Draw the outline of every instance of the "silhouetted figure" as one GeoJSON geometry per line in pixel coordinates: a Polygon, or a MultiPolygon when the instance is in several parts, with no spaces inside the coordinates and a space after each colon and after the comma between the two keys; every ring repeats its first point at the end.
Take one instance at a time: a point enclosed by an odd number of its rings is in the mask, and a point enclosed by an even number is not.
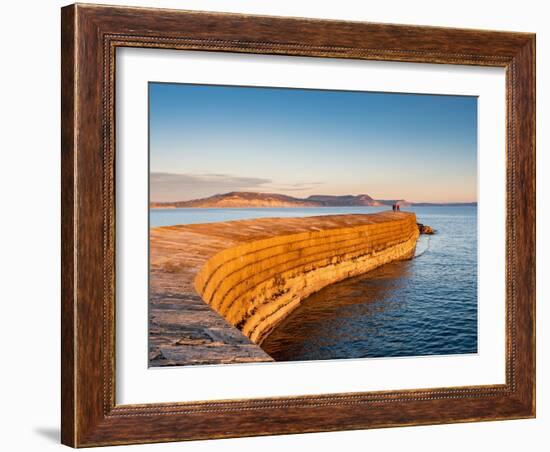
{"type": "Polygon", "coordinates": [[[395,213],[396,209],[396,205],[394,204],[392,204],[392,209],[395,213]]]}
{"type": "Polygon", "coordinates": [[[400,206],[398,203],[396,206],[396,210],[399,211],[400,211],[400,206]]]}

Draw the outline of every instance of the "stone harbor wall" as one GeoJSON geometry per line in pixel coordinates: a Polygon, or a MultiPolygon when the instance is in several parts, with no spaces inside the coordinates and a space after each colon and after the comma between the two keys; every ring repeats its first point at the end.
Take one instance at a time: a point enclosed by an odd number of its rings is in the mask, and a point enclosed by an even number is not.
{"type": "MultiPolygon", "coordinates": [[[[272,230],[272,237],[247,242],[221,251],[208,260],[195,278],[195,288],[203,300],[255,343],[260,344],[273,328],[296,308],[306,297],[328,285],[369,271],[390,262],[413,258],[419,231],[414,213],[394,212],[366,215],[343,215],[339,218],[316,217],[315,228],[306,232],[289,233],[287,229],[278,234],[276,226],[272,230]]],[[[277,223],[280,227],[286,220],[281,218],[277,223]]],[[[304,222],[310,223],[312,219],[304,218],[304,222]]]]}
{"type": "Polygon", "coordinates": [[[373,214],[336,215],[296,218],[272,218],[153,228],[150,232],[150,295],[149,362],[152,367],[187,364],[257,362],[273,360],[259,346],[266,336],[309,295],[334,282],[367,272],[386,263],[413,257],[419,232],[414,212],[389,212],[373,214]]]}

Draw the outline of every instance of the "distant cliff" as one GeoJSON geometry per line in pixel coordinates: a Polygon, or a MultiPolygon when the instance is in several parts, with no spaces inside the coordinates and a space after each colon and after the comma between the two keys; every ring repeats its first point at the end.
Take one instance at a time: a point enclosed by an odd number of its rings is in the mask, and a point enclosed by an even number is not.
{"type": "MultiPolygon", "coordinates": [[[[334,195],[313,195],[306,198],[298,198],[286,195],[271,193],[243,192],[230,192],[228,193],[215,195],[205,198],[186,201],[168,202],[152,202],[150,208],[219,208],[276,207],[329,207],[352,206],[377,206],[390,205],[398,201],[378,201],[366,194],[338,196],[334,195]]],[[[398,202],[403,205],[410,205],[403,201],[398,202]]]]}
{"type": "Polygon", "coordinates": [[[307,198],[308,201],[313,201],[319,203],[320,206],[381,206],[385,204],[374,199],[368,195],[364,194],[358,195],[345,195],[341,196],[333,195],[313,195],[307,198]]]}
{"type": "Polygon", "coordinates": [[[476,206],[478,203],[413,203],[403,199],[377,200],[366,194],[352,195],[313,195],[306,198],[300,198],[274,193],[242,192],[231,192],[194,200],[170,202],[154,202],[150,203],[150,208],[230,208],[295,207],[341,207],[364,206],[390,206],[394,204],[398,204],[403,207],[408,206],[476,206]]]}
{"type": "Polygon", "coordinates": [[[247,207],[316,207],[322,205],[315,201],[310,201],[279,194],[247,192],[229,192],[231,193],[219,194],[206,198],[187,201],[160,203],[151,203],[151,207],[156,208],[186,208],[191,207],[202,208],[247,207]]]}

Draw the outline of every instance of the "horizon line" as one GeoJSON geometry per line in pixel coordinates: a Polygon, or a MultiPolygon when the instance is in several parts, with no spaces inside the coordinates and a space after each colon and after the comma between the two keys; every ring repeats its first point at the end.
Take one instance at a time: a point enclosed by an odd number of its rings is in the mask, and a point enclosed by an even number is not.
{"type": "Polygon", "coordinates": [[[341,195],[335,194],[325,194],[321,193],[310,195],[307,197],[299,197],[281,192],[265,191],[256,191],[232,190],[234,191],[220,192],[209,196],[186,199],[180,199],[173,201],[161,201],[149,199],[149,204],[155,203],[168,204],[172,203],[196,201],[210,198],[216,196],[227,195],[232,193],[239,194],[247,193],[250,194],[277,195],[286,196],[298,200],[307,200],[312,197],[321,196],[346,197],[347,196],[368,196],[375,201],[401,201],[414,204],[477,204],[479,200],[457,201],[422,201],[410,200],[405,197],[398,198],[392,197],[374,197],[366,193],[356,193],[358,194],[349,193],[341,195]]]}

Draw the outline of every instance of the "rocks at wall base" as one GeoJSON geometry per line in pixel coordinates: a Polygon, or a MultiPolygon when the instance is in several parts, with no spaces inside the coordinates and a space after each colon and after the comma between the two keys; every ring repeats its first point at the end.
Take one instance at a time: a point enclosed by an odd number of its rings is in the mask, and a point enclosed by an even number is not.
{"type": "Polygon", "coordinates": [[[431,235],[435,234],[436,231],[431,227],[430,226],[419,223],[417,223],[417,224],[420,234],[431,235]]]}

